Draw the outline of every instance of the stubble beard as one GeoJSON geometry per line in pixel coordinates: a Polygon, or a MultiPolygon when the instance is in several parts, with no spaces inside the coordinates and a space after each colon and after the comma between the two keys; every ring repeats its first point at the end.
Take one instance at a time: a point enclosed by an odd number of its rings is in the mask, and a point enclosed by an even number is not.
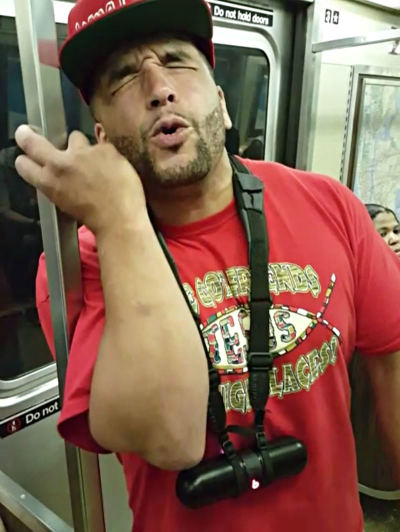
{"type": "Polygon", "coordinates": [[[133,136],[114,136],[109,139],[121,154],[125,156],[138,173],[142,180],[144,185],[172,188],[196,183],[204,179],[210,172],[213,166],[221,156],[225,145],[225,130],[221,105],[218,101],[217,106],[209,113],[201,123],[192,119],[188,120],[197,137],[194,157],[187,164],[160,171],[155,158],[150,155],[148,148],[148,134],[141,132],[141,150],[137,145],[133,136]]]}

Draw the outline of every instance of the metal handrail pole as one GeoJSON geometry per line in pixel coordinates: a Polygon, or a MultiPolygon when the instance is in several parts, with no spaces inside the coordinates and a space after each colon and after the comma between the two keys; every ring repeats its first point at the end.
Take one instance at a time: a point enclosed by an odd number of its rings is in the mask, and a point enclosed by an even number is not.
{"type": "Polygon", "coordinates": [[[312,53],[318,53],[326,51],[375,44],[393,41],[400,39],[400,29],[392,29],[390,30],[385,30],[377,32],[372,32],[365,35],[358,36],[313,43],[312,48],[312,53]]]}
{"type": "MultiPolygon", "coordinates": [[[[64,148],[67,141],[67,132],[58,64],[57,39],[52,0],[15,0],[15,11],[18,41],[28,121],[30,125],[35,127],[58,148],[64,148]]],[[[71,325],[75,323],[77,316],[68,315],[70,301],[82,300],[81,273],[76,222],[59,212],[51,202],[42,194],[38,192],[38,201],[49,288],[52,320],[60,396],[63,398],[69,349],[69,339],[73,332],[71,325]]],[[[66,457],[69,480],[74,527],[77,532],[101,532],[105,529],[99,465],[97,455],[82,451],[66,443],[66,457]]]]}

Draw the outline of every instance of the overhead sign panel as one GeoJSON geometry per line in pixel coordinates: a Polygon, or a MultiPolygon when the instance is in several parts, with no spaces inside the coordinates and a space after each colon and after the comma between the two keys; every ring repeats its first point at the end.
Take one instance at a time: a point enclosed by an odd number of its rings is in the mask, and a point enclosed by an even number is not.
{"type": "Polygon", "coordinates": [[[273,27],[273,9],[260,9],[232,3],[228,2],[224,2],[208,1],[211,8],[213,18],[217,20],[222,20],[232,22],[237,22],[251,24],[260,27],[273,27]]]}

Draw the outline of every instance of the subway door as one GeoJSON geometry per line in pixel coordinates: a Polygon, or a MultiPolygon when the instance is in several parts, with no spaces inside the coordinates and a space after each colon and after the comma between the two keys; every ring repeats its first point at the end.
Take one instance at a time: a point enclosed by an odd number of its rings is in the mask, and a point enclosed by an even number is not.
{"type": "MultiPolygon", "coordinates": [[[[96,496],[97,482],[93,482],[90,458],[77,462],[72,448],[67,453],[71,459],[67,468],[64,443],[58,434],[56,427],[60,402],[56,367],[41,330],[36,309],[35,279],[39,257],[43,250],[40,220],[36,192],[15,173],[14,162],[17,154],[14,139],[15,129],[22,123],[27,123],[27,106],[25,100],[20,56],[18,48],[14,0],[1,0],[0,5],[0,67],[3,74],[0,78],[0,315],[0,470],[20,486],[21,492],[31,495],[41,504],[41,516],[49,530],[66,530],[68,526],[78,530],[88,530],[86,516],[97,510],[92,503],[96,496]],[[82,482],[87,486],[86,497],[82,497],[82,482]],[[71,460],[76,466],[71,475],[71,460]],[[74,501],[75,513],[70,502],[74,501]]],[[[104,500],[106,527],[107,531],[129,530],[132,524],[122,471],[114,456],[101,458],[100,466],[104,477],[104,500]]],[[[93,143],[93,122],[88,109],[83,104],[77,91],[62,74],[61,85],[68,131],[80,128],[93,143]]],[[[54,2],[58,45],[65,39],[67,17],[72,5],[65,2],[54,2]]],[[[39,507],[35,504],[27,509],[33,516],[39,507]]]]}
{"type": "Polygon", "coordinates": [[[262,7],[263,2],[248,2],[240,4],[210,1],[214,23],[214,40],[216,56],[215,81],[222,87],[233,126],[227,133],[226,145],[229,152],[248,158],[285,162],[285,158],[288,138],[288,111],[293,53],[294,28],[296,15],[293,9],[287,6],[287,2],[272,1],[268,3],[268,7],[262,7]]]}
{"type": "Polygon", "coordinates": [[[36,192],[15,174],[14,163],[16,155],[14,132],[17,126],[27,120],[13,6],[13,1],[1,0],[0,5],[0,120],[0,469],[13,480],[66,522],[72,524],[69,492],[63,444],[56,431],[57,411],[59,407],[56,368],[40,327],[35,304],[35,278],[39,256],[43,250],[36,192]]]}

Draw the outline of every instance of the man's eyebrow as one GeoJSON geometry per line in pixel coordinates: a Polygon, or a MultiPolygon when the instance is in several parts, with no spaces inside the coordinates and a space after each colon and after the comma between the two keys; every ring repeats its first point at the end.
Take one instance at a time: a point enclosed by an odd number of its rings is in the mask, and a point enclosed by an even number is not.
{"type": "Polygon", "coordinates": [[[162,58],[164,62],[172,62],[178,60],[178,61],[191,60],[193,61],[193,57],[183,49],[169,49],[164,52],[162,58]]]}
{"type": "Polygon", "coordinates": [[[111,85],[112,83],[121,79],[127,75],[137,72],[137,66],[135,62],[131,61],[129,63],[125,63],[121,61],[120,63],[110,68],[106,75],[106,81],[107,85],[111,85]]]}

